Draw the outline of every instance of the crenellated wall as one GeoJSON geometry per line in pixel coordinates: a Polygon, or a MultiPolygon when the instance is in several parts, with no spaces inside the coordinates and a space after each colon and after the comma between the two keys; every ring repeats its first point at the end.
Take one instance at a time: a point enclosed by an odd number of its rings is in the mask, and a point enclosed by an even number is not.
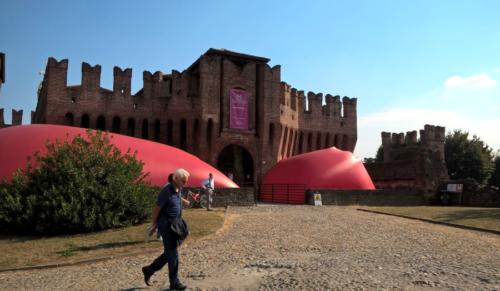
{"type": "Polygon", "coordinates": [[[415,150],[415,148],[426,149],[437,153],[439,158],[444,161],[444,152],[445,128],[440,126],[426,125],[420,131],[420,140],[418,140],[417,131],[411,131],[404,133],[396,133],[382,132],[381,134],[384,153],[384,162],[388,162],[400,159],[399,157],[406,155],[406,152],[415,150]]]}
{"type": "Polygon", "coordinates": [[[11,122],[11,124],[7,124],[5,123],[4,112],[4,108],[0,108],[0,128],[2,128],[11,126],[20,125],[22,124],[23,110],[16,110],[12,109],[11,122]]]}
{"type": "Polygon", "coordinates": [[[67,85],[68,60],[57,61],[53,58],[48,59],[45,76],[39,93],[37,108],[32,117],[32,123],[62,124],[106,130],[155,141],[178,147],[194,154],[211,164],[223,170],[228,167],[219,161],[233,144],[241,151],[246,152],[252,159],[242,158],[246,168],[233,169],[238,178],[251,174],[249,180],[259,182],[262,175],[279,160],[310,151],[332,146],[351,151],[355,148],[357,137],[356,99],[310,92],[306,94],[281,81],[281,66],[268,66],[269,59],[223,50],[209,49],[188,68],[181,72],[173,70],[168,74],[158,71],[153,73],[146,71],[142,72],[143,86],[137,93],[130,90],[134,71],[130,68],[113,67],[113,90],[101,88],[101,73],[106,74],[99,65],[82,64],[82,80],[80,85],[67,85]],[[230,92],[235,89],[247,92],[247,129],[230,128],[230,92]]]}
{"type": "Polygon", "coordinates": [[[381,132],[384,161],[366,165],[368,171],[377,188],[396,188],[401,187],[422,189],[433,195],[441,182],[448,179],[448,175],[445,163],[444,149],[445,135],[445,128],[439,126],[425,125],[424,129],[420,130],[420,139],[418,139],[417,131],[411,131],[404,133],[399,133],[381,132]]]}
{"type": "Polygon", "coordinates": [[[278,154],[278,159],[285,158],[298,154],[314,150],[332,146],[345,150],[354,151],[357,139],[357,127],[356,98],[343,97],[341,101],[340,96],[333,96],[329,94],[325,96],[321,93],[308,92],[306,96],[303,91],[292,87],[284,82],[280,82],[280,122],[282,126],[282,138],[280,141],[280,150],[278,154]]]}

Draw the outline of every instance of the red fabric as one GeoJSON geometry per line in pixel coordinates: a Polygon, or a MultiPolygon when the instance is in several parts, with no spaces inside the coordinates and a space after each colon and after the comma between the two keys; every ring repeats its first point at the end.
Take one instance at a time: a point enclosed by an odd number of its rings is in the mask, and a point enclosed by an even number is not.
{"type": "Polygon", "coordinates": [[[306,189],[375,189],[374,185],[362,162],[349,152],[340,150],[334,147],[329,148],[299,155],[283,160],[278,163],[266,173],[263,179],[263,184],[304,184],[306,189]]]}
{"type": "MultiPolygon", "coordinates": [[[[124,153],[130,148],[131,152],[137,151],[137,158],[145,163],[143,171],[151,173],[148,178],[153,185],[162,186],[166,184],[168,175],[178,168],[183,168],[191,173],[188,186],[199,187],[203,180],[207,179],[209,172],[213,173],[216,187],[225,188],[240,188],[235,183],[215,168],[190,154],[177,148],[154,142],[118,134],[110,134],[112,143],[124,153]]],[[[15,126],[0,129],[0,178],[11,179],[14,172],[20,168],[25,169],[27,162],[27,157],[33,155],[37,150],[44,154],[46,141],[65,140],[67,135],[71,138],[79,134],[86,137],[86,129],[74,127],[43,124],[15,126]]]]}

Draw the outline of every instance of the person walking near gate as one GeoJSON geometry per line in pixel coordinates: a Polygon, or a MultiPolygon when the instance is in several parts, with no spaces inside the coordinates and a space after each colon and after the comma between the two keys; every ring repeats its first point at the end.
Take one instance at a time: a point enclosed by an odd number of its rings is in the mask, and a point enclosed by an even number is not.
{"type": "Polygon", "coordinates": [[[207,179],[203,181],[201,186],[204,190],[205,194],[207,197],[207,211],[211,211],[211,205],[213,201],[213,193],[215,186],[214,187],[215,184],[214,179],[212,173],[209,173],[208,179],[207,179]]]}

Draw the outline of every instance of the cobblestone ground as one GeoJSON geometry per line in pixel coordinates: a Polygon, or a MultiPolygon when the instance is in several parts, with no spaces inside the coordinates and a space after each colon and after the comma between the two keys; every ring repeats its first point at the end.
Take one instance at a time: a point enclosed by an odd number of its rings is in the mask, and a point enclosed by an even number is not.
{"type": "MultiPolygon", "coordinates": [[[[347,207],[274,206],[265,206],[246,208],[230,208],[224,228],[215,235],[181,247],[181,277],[191,290],[500,290],[500,236],[382,215],[360,212],[347,207]]],[[[0,273],[0,290],[137,290],[141,289],[164,290],[168,287],[166,269],[153,276],[154,286],[146,287],[142,280],[140,267],[151,262],[156,255],[151,254],[111,260],[87,265],[29,271],[0,273]]]]}

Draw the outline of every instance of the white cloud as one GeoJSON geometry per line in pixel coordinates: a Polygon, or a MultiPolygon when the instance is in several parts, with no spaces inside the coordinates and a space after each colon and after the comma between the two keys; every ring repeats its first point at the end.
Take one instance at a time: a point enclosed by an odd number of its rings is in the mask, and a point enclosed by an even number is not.
{"type": "Polygon", "coordinates": [[[488,74],[482,73],[480,74],[474,75],[466,77],[458,76],[453,76],[447,79],[444,83],[444,89],[461,89],[488,88],[495,87],[497,82],[493,79],[488,74]]]}
{"type": "Polygon", "coordinates": [[[381,142],[380,132],[384,131],[393,132],[404,132],[422,129],[425,124],[444,126],[449,131],[455,129],[461,129],[478,136],[494,149],[500,149],[500,135],[496,133],[500,127],[500,86],[496,86],[498,82],[485,72],[469,76],[453,76],[445,80],[440,87],[411,96],[401,96],[396,103],[383,110],[358,116],[358,140],[355,153],[359,158],[374,157],[381,142]]]}
{"type": "Polygon", "coordinates": [[[495,134],[500,126],[500,119],[499,115],[491,115],[478,118],[457,112],[443,110],[427,109],[421,109],[393,108],[386,110],[366,115],[359,118],[358,127],[358,140],[355,152],[356,156],[361,158],[368,157],[374,157],[377,149],[381,143],[381,138],[380,134],[382,131],[395,132],[404,132],[423,129],[425,124],[437,125],[446,127],[447,132],[454,129],[461,129],[477,135],[495,150],[500,148],[500,135],[495,134]]]}

